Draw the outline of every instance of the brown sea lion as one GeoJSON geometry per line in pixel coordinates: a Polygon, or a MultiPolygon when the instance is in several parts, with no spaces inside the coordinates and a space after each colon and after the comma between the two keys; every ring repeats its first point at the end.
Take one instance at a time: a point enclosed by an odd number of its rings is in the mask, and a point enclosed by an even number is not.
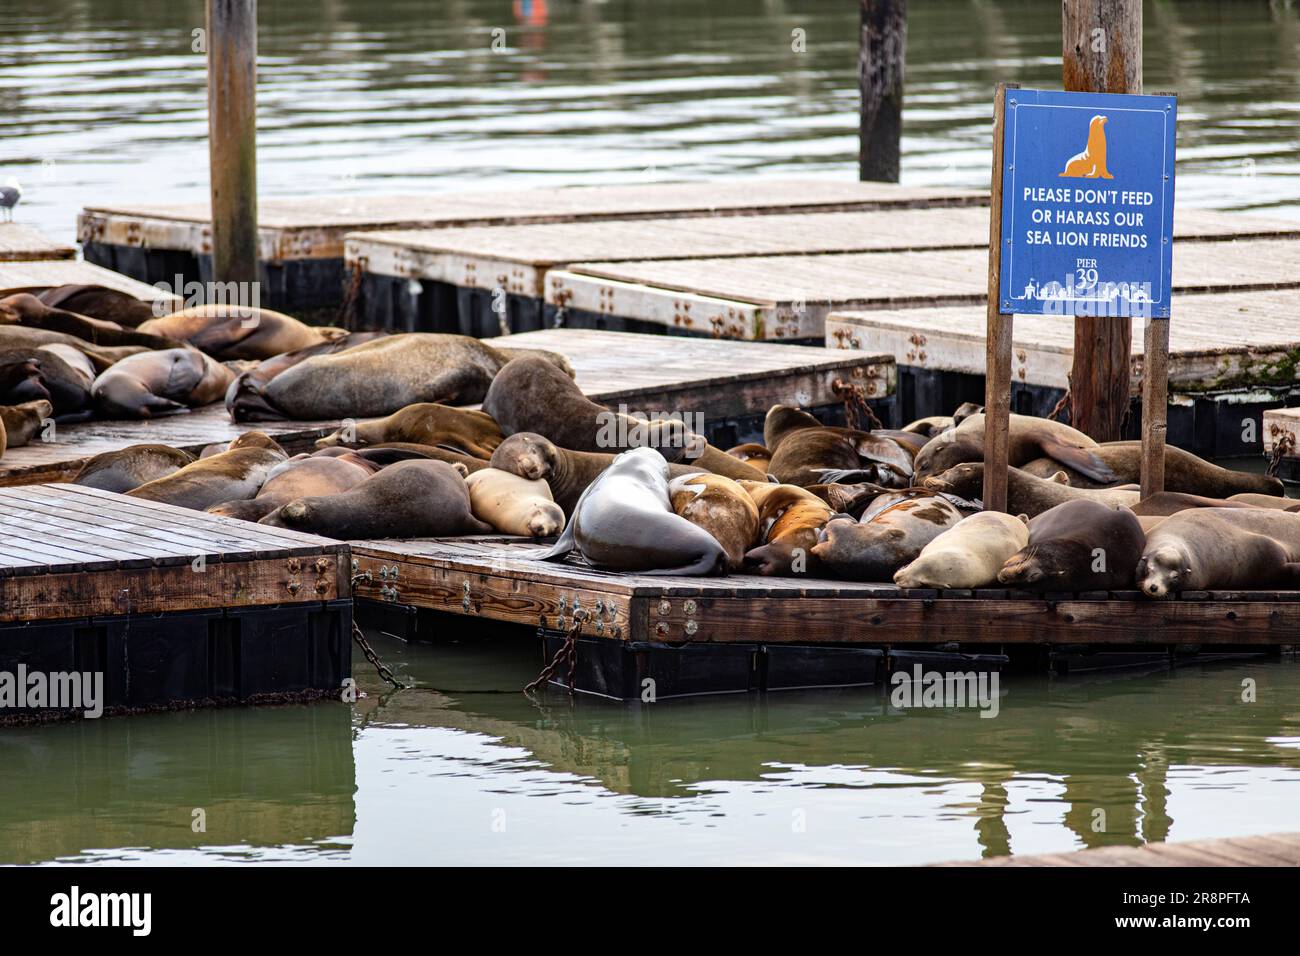
{"type": "Polygon", "coordinates": [[[842,482],[867,481],[896,486],[907,486],[913,469],[911,452],[892,439],[879,437],[875,434],[844,428],[819,426],[794,430],[784,433],[767,469],[779,482],[804,486],[829,481],[842,482]]]}
{"type": "Polygon", "coordinates": [[[727,449],[726,453],[751,466],[758,470],[766,473],[771,459],[771,453],[765,446],[755,443],[747,443],[727,449]]]}
{"type": "Polygon", "coordinates": [[[893,579],[895,584],[906,588],[970,589],[988,587],[996,583],[998,573],[1009,558],[1025,547],[1028,541],[1027,523],[1023,518],[997,512],[980,512],[964,518],[926,544],[916,559],[896,572],[893,579]]]}
{"type": "Polygon", "coordinates": [[[589,564],[602,569],[653,574],[706,575],[725,571],[726,555],[721,544],[709,532],[673,512],[668,489],[668,463],[656,449],[640,447],[621,453],[583,493],[565,530],[553,547],[535,556],[541,560],[557,560],[577,549],[589,564]]]}
{"type": "Polygon", "coordinates": [[[466,476],[466,483],[469,489],[472,512],[476,518],[487,523],[503,534],[542,538],[560,534],[566,525],[565,512],[554,501],[547,483],[540,480],[530,480],[502,470],[488,467],[466,476]]]}
{"type": "Polygon", "coordinates": [[[904,498],[876,512],[866,520],[856,521],[846,518],[833,518],[821,531],[812,554],[839,577],[858,581],[891,582],[899,569],[915,560],[925,546],[946,529],[957,524],[963,517],[960,510],[938,495],[904,498]]]}
{"type": "Polygon", "coordinates": [[[1226,498],[1227,502],[1248,504],[1256,507],[1269,508],[1277,510],[1290,510],[1300,504],[1297,499],[1283,496],[1257,493],[1237,493],[1226,498]]]}
{"type": "Polygon", "coordinates": [[[759,511],[761,545],[745,554],[745,566],[765,576],[817,576],[822,569],[819,560],[811,553],[820,532],[834,512],[827,503],[809,491],[794,485],[747,481],[740,481],[740,485],[750,495],[759,511]]]}
{"type": "Polygon", "coordinates": [[[998,574],[999,583],[1028,589],[1067,592],[1124,590],[1133,587],[1134,572],[1143,550],[1145,536],[1137,516],[1128,508],[1081,497],[1058,505],[1029,520],[1028,544],[1008,560],[998,574]]]}
{"type": "Polygon", "coordinates": [[[434,403],[417,403],[405,407],[380,420],[346,425],[315,443],[321,448],[344,444],[362,446],[394,442],[448,447],[485,460],[490,459],[493,452],[505,437],[491,416],[481,411],[434,403]]]}
{"type": "Polygon", "coordinates": [[[709,532],[725,550],[727,571],[734,573],[741,569],[746,553],[756,544],[759,532],[759,512],[753,500],[744,488],[731,479],[705,471],[670,479],[669,486],[670,502],[674,513],[709,532]]]}
{"type": "Polygon", "coordinates": [[[48,400],[35,400],[14,405],[0,406],[0,420],[3,424],[6,437],[6,447],[11,448],[19,447],[29,444],[32,440],[53,417],[53,405],[48,400]]]}
{"type": "Polygon", "coordinates": [[[860,482],[853,484],[827,483],[810,485],[805,488],[827,503],[835,512],[858,517],[866,506],[874,499],[895,489],[869,482],[860,482]]]}
{"type": "Polygon", "coordinates": [[[462,472],[452,465],[436,460],[409,460],[388,466],[346,492],[331,495],[302,497],[279,507],[261,519],[259,523],[298,530],[339,539],[410,538],[493,533],[493,527],[472,515],[469,492],[462,472]]]}
{"type": "Polygon", "coordinates": [[[151,350],[140,346],[96,346],[73,335],[37,328],[15,325],[0,325],[0,348],[60,346],[73,349],[85,356],[92,364],[95,373],[104,371],[124,358],[151,350]]]}
{"type": "Polygon", "coordinates": [[[72,367],[59,354],[46,348],[0,348],[0,404],[17,404],[25,401],[47,399],[53,404],[54,414],[61,416],[79,412],[90,402],[90,387],[80,366],[72,367]]]}
{"type": "Polygon", "coordinates": [[[1140,516],[1168,516],[1193,508],[1234,507],[1256,507],[1248,502],[1206,497],[1176,492],[1165,491],[1157,493],[1142,499],[1138,502],[1129,506],[1134,513],[1140,516]]]}
{"type": "Polygon", "coordinates": [[[272,468],[288,458],[280,446],[264,433],[248,432],[232,442],[229,450],[205,459],[195,461],[166,476],[150,481],[128,492],[129,496],[200,510],[225,502],[254,497],[261,488],[272,468]]]}
{"type": "Polygon", "coordinates": [[[280,506],[302,497],[338,494],[356,486],[376,472],[376,468],[351,454],[324,457],[306,456],[281,462],[271,469],[261,487],[253,497],[226,502],[206,508],[208,512],[255,522],[280,506]]]}
{"type": "Polygon", "coordinates": [[[139,326],[139,331],[187,343],[220,360],[239,359],[263,360],[337,339],[347,334],[342,329],[310,326],[288,315],[268,309],[232,304],[207,304],[184,309],[147,321],[139,326]]]}
{"type": "Polygon", "coordinates": [[[234,422],[258,420],[280,420],[285,416],[266,405],[260,394],[272,379],[286,370],[312,357],[338,353],[386,337],[388,333],[380,331],[351,332],[337,338],[265,359],[251,368],[238,373],[226,393],[225,404],[234,422]]]}
{"type": "MultiPolygon", "coordinates": [[[[450,464],[463,466],[467,474],[489,467],[489,462],[480,458],[441,448],[416,443],[396,442],[389,442],[355,449],[350,449],[351,453],[364,460],[369,461],[382,467],[404,460],[423,459],[443,461],[450,464]]],[[[322,454],[338,450],[342,446],[335,446],[321,450],[316,454],[322,454]]]]}
{"type": "Polygon", "coordinates": [[[1278,510],[1246,507],[1226,509],[1215,508],[1184,511],[1167,518],[1149,534],[1136,567],[1137,589],[1150,598],[1167,598],[1183,591],[1294,588],[1300,583],[1300,516],[1278,510]]]}
{"type": "Polygon", "coordinates": [[[13,324],[59,332],[79,338],[97,346],[112,346],[133,345],[154,349],[174,348],[184,344],[178,341],[121,327],[118,323],[92,318],[49,306],[30,293],[18,293],[0,299],[0,323],[13,324]]]}
{"type": "Polygon", "coordinates": [[[124,328],[137,328],[143,323],[155,317],[153,303],[142,300],[122,291],[95,284],[68,284],[46,289],[36,295],[46,305],[92,318],[115,323],[124,328]]]}
{"type": "Polygon", "coordinates": [[[803,429],[822,427],[823,423],[811,414],[796,407],[777,404],[770,407],[765,415],[764,428],[764,445],[774,454],[783,440],[788,434],[803,429]]]}
{"type": "Polygon", "coordinates": [[[904,426],[903,430],[928,438],[932,438],[943,432],[955,427],[956,422],[953,416],[931,416],[915,420],[904,426]]]}
{"type": "Polygon", "coordinates": [[[138,354],[125,359],[97,377],[92,387],[92,394],[99,410],[108,418],[147,418],[200,406],[219,400],[234,377],[230,370],[203,353],[191,348],[180,348],[138,354]]]}
{"type": "MultiPolygon", "coordinates": [[[[1140,492],[1127,488],[1086,489],[1074,488],[1065,483],[1064,476],[1059,474],[1053,479],[1036,478],[1017,468],[1008,468],[1007,510],[1011,513],[1028,515],[1032,518],[1066,501],[1084,498],[1117,505],[1132,506],[1140,500],[1140,492]]],[[[970,500],[979,500],[982,494],[984,467],[982,462],[957,465],[940,474],[923,479],[922,486],[932,491],[947,493],[970,500]]]]}
{"type": "MultiPolygon", "coordinates": [[[[1262,474],[1226,469],[1174,446],[1165,445],[1165,490],[1213,498],[1227,498],[1238,493],[1252,493],[1280,497],[1284,492],[1283,483],[1278,479],[1262,474]]],[[[1139,482],[1141,467],[1141,441],[1119,441],[1099,445],[1090,451],[1109,468],[1119,482],[1139,482]]],[[[1039,458],[1023,465],[1024,470],[1040,477],[1046,477],[1058,470],[1066,473],[1070,485],[1078,487],[1100,487],[1104,484],[1050,458],[1039,458]]]]}
{"type": "MultiPolygon", "coordinates": [[[[1016,467],[1040,457],[1049,457],[1099,481],[1115,482],[1118,476],[1096,455],[1097,443],[1087,436],[1069,426],[1047,419],[1011,414],[1009,428],[1008,457],[1010,466],[1016,467]]],[[[953,429],[932,438],[917,455],[914,463],[917,480],[938,474],[958,464],[983,461],[985,416],[978,412],[967,417],[953,429]]]]}
{"type": "Polygon", "coordinates": [[[190,453],[161,444],[143,443],[96,455],[84,462],[71,483],[112,492],[125,493],[149,482],[172,474],[195,460],[190,453]]]}

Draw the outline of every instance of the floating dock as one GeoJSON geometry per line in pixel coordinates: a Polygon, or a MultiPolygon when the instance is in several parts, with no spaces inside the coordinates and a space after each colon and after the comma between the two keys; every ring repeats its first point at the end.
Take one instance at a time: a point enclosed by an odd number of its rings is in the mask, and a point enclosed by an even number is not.
{"type": "MultiPolygon", "coordinates": [[[[1035,593],[1003,589],[943,592],[881,584],[736,575],[716,578],[623,574],[594,570],[573,557],[561,562],[537,561],[538,544],[504,537],[351,542],[359,615],[408,640],[420,635],[419,610],[539,628],[551,657],[570,635],[577,641],[576,690],[619,699],[639,699],[647,679],[653,680],[657,698],[710,693],[881,684],[890,672],[919,664],[956,670],[1000,670],[1011,661],[1045,669],[1066,669],[1090,652],[1120,663],[1126,655],[1156,656],[1209,648],[1263,651],[1300,641],[1300,592],[1189,592],[1172,601],[1152,601],[1135,592],[1035,593]]],[[[569,671],[560,670],[554,682],[566,685],[569,671]]]]}
{"type": "MultiPolygon", "coordinates": [[[[903,208],[880,211],[836,213],[774,213],[758,216],[581,222],[355,233],[346,237],[345,260],[349,270],[358,270],[363,278],[352,321],[361,327],[414,331],[455,331],[479,336],[497,334],[503,321],[514,332],[549,326],[544,300],[547,272],[574,268],[585,261],[651,261],[955,249],[982,249],[988,246],[988,209],[972,206],[953,208],[903,208]]],[[[1206,241],[1252,238],[1300,238],[1300,223],[1198,210],[1180,211],[1174,234],[1179,238],[1206,241]]]]}
{"type": "MultiPolygon", "coordinates": [[[[351,597],[347,546],[338,542],[72,485],[42,485],[0,490],[0,653],[0,671],[103,674],[104,708],[125,711],[205,704],[304,699],[337,694],[351,667],[351,597]]],[[[22,721],[52,716],[37,709],[0,707],[0,721],[22,721]]]]}
{"type": "Polygon", "coordinates": [[[126,293],[145,302],[156,303],[160,315],[182,308],[183,300],[181,296],[86,261],[71,259],[43,259],[39,260],[0,260],[0,297],[20,292],[37,292],[47,288],[68,284],[100,285],[126,293]]]}
{"type": "MultiPolygon", "coordinates": [[[[264,306],[297,312],[337,307],[343,294],[345,234],[378,229],[419,229],[586,220],[718,216],[771,212],[851,211],[928,205],[949,206],[988,204],[987,195],[966,190],[907,188],[891,184],[828,180],[740,179],[713,182],[651,183],[470,193],[362,196],[348,195],[264,199],[259,202],[259,236],[264,306]]],[[[78,220],[78,236],[86,259],[144,281],[211,281],[210,206],[206,203],[184,204],[103,205],[84,208],[78,220]]]]}
{"type": "Polygon", "coordinates": [[[56,242],[46,236],[36,228],[22,223],[4,222],[0,224],[0,262],[75,259],[76,251],[74,247],[56,242]]]}
{"type": "MultiPolygon", "coordinates": [[[[631,335],[583,330],[547,330],[516,335],[499,341],[503,346],[546,349],[564,354],[574,367],[578,386],[593,400],[615,406],[621,403],[647,414],[703,411],[706,437],[723,448],[761,437],[763,416],[772,404],[796,402],[833,419],[842,400],[835,392],[836,380],[859,386],[882,422],[894,421],[895,364],[892,356],[858,351],[631,335]]],[[[291,452],[309,450],[315,440],[337,429],[338,421],[276,421],[233,424],[223,404],[213,404],[187,413],[137,421],[93,421],[57,425],[29,445],[8,449],[0,460],[0,486],[67,480],[93,455],[140,443],[159,443],[196,453],[209,444],[226,442],[249,430],[265,431],[291,452]]]]}

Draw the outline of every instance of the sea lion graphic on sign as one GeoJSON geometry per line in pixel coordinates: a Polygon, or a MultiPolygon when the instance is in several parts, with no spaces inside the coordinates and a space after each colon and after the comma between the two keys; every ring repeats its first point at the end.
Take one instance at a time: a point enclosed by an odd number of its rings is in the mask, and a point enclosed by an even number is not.
{"type": "Polygon", "coordinates": [[[1060,178],[1113,178],[1107,167],[1107,144],[1105,125],[1108,121],[1105,115],[1098,114],[1092,117],[1089,126],[1087,145],[1084,151],[1075,155],[1066,163],[1065,170],[1060,174],[1060,178]]]}

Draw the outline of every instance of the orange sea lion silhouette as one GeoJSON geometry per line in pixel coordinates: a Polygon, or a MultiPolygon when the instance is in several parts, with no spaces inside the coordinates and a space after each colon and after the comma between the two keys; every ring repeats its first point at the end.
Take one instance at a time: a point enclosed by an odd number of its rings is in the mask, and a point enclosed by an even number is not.
{"type": "Polygon", "coordinates": [[[1060,176],[1064,178],[1113,178],[1107,167],[1107,143],[1104,127],[1107,122],[1107,116],[1098,114],[1091,119],[1086,149],[1069,160],[1060,176]]]}

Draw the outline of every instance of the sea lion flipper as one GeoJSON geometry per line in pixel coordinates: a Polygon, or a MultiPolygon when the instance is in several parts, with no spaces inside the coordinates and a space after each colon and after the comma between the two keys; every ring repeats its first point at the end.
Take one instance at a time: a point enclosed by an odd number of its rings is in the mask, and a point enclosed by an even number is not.
{"type": "Polygon", "coordinates": [[[1089,450],[1052,437],[1044,437],[1040,444],[1043,453],[1054,460],[1069,467],[1093,480],[1105,483],[1113,483],[1120,479],[1096,454],[1089,450]]]}

